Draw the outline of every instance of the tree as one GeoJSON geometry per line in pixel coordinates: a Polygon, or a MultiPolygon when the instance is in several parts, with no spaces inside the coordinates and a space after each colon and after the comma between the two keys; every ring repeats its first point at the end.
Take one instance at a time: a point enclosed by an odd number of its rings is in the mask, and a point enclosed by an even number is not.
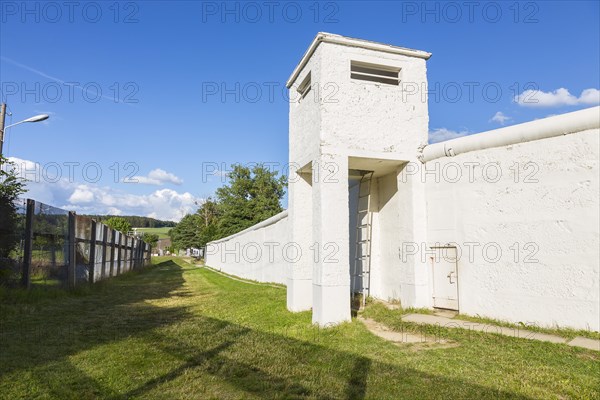
{"type": "Polygon", "coordinates": [[[218,232],[219,204],[210,197],[203,202],[202,206],[198,209],[197,214],[201,220],[201,225],[199,231],[199,243],[202,248],[209,242],[218,238],[219,233],[218,232]]]}
{"type": "Polygon", "coordinates": [[[102,222],[109,227],[116,230],[126,234],[132,230],[131,224],[125,219],[120,217],[112,217],[102,222]]]}
{"type": "MultiPolygon", "coordinates": [[[[15,203],[19,196],[25,192],[25,181],[19,177],[12,162],[0,155],[0,267],[2,267],[9,257],[11,252],[15,249],[20,240],[20,235],[17,234],[18,230],[19,218],[17,207],[15,203]]],[[[2,276],[2,271],[0,268],[0,279],[2,276]]]]}
{"type": "Polygon", "coordinates": [[[261,164],[252,168],[236,165],[228,176],[229,184],[217,189],[216,199],[209,198],[204,201],[196,213],[186,215],[169,233],[173,246],[179,249],[204,247],[207,243],[238,232],[273,216],[282,211],[281,200],[285,194],[286,176],[277,177],[278,172],[271,172],[261,164]]]}
{"type": "Polygon", "coordinates": [[[220,212],[218,224],[218,233],[221,238],[238,232],[275,215],[283,210],[280,202],[285,193],[286,181],[286,176],[277,177],[278,173],[270,171],[262,165],[257,165],[252,168],[236,165],[228,176],[229,184],[217,189],[216,193],[220,212]]]}
{"type": "Polygon", "coordinates": [[[253,189],[252,194],[253,196],[252,209],[255,215],[253,224],[267,219],[283,211],[281,204],[281,200],[285,194],[285,190],[287,186],[287,179],[284,175],[277,178],[278,173],[275,171],[271,172],[263,166],[260,165],[253,168],[252,172],[253,176],[253,189]]]}
{"type": "Polygon", "coordinates": [[[201,245],[199,234],[202,222],[198,214],[188,214],[183,217],[181,221],[172,229],[169,232],[173,246],[178,249],[185,249],[193,247],[199,248],[201,245]]]}
{"type": "Polygon", "coordinates": [[[158,234],[148,233],[143,233],[142,237],[141,238],[143,241],[149,244],[153,247],[154,247],[157,245],[159,238],[158,234]]]}

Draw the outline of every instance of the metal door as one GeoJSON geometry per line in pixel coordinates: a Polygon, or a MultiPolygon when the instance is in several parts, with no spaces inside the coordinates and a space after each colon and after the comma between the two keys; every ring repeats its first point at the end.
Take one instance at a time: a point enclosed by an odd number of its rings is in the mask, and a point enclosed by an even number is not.
{"type": "Polygon", "coordinates": [[[458,279],[457,256],[456,247],[437,247],[433,248],[435,256],[430,257],[433,270],[433,299],[434,307],[454,310],[458,310],[458,279]]]}

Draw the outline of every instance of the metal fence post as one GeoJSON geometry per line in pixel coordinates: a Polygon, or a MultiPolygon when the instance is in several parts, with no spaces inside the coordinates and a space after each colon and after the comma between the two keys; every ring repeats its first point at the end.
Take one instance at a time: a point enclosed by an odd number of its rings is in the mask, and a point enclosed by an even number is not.
{"type": "Polygon", "coordinates": [[[133,270],[135,269],[135,245],[136,243],[135,238],[132,238],[131,240],[130,255],[130,269],[133,270]]]}
{"type": "Polygon", "coordinates": [[[136,266],[138,269],[142,266],[140,266],[141,246],[141,240],[139,240],[137,241],[136,252],[136,266]]]}
{"type": "Polygon", "coordinates": [[[117,275],[119,275],[121,274],[122,250],[121,245],[123,233],[119,233],[119,237],[117,249],[118,253],[117,258],[117,275]]]}
{"type": "Polygon", "coordinates": [[[135,241],[134,238],[130,238],[130,240],[128,240],[128,243],[130,243],[128,249],[129,254],[128,259],[128,267],[129,271],[133,270],[134,268],[133,262],[134,260],[134,245],[135,241]]]}
{"type": "Polygon", "coordinates": [[[135,268],[135,238],[131,238],[130,255],[129,260],[130,266],[129,264],[130,270],[136,269],[135,268]]]}
{"type": "MultiPolygon", "coordinates": [[[[57,262],[54,254],[57,245],[62,247],[64,258],[60,272],[60,282],[71,290],[79,284],[78,279],[87,280],[90,285],[102,279],[120,275],[125,272],[136,269],[142,269],[151,263],[152,246],[137,237],[127,235],[120,232],[116,238],[117,231],[88,217],[80,216],[70,210],[67,214],[67,228],[66,237],[55,235],[60,241],[54,240],[49,248],[52,266],[57,262]],[[98,273],[98,263],[101,263],[101,269],[98,273]],[[79,243],[83,244],[83,248],[78,248],[79,243]],[[90,256],[86,263],[86,254],[90,256]],[[112,239],[108,240],[109,231],[112,239]],[[86,229],[91,229],[89,235],[86,229]],[[64,278],[66,268],[66,283],[64,278]]],[[[26,289],[30,288],[33,263],[34,244],[36,239],[50,237],[51,233],[47,232],[39,232],[40,228],[36,220],[36,206],[40,217],[49,209],[48,215],[55,215],[50,211],[54,210],[64,218],[67,210],[60,210],[31,199],[26,199],[25,227],[22,240],[23,248],[22,262],[20,268],[19,284],[26,289]]],[[[64,232],[64,219],[61,220],[59,228],[64,232]]],[[[51,269],[51,274],[56,273],[51,269]]]]}
{"type": "Polygon", "coordinates": [[[102,260],[101,275],[101,279],[105,279],[106,259],[107,236],[108,234],[108,226],[104,225],[103,228],[102,252],[102,260]]]}
{"type": "Polygon", "coordinates": [[[89,283],[92,284],[94,283],[95,274],[96,260],[96,221],[91,219],[91,233],[90,244],[89,276],[89,283]]]}
{"type": "Polygon", "coordinates": [[[129,250],[129,270],[133,270],[134,268],[134,260],[135,256],[134,251],[135,240],[136,239],[132,238],[131,239],[129,250]]]}
{"type": "Polygon", "coordinates": [[[123,261],[123,272],[127,272],[129,268],[128,267],[128,246],[127,248],[128,242],[128,236],[126,236],[124,237],[123,246],[123,261]]]}
{"type": "Polygon", "coordinates": [[[133,246],[133,257],[134,261],[133,268],[136,269],[138,268],[138,261],[139,245],[139,241],[136,239],[134,239],[133,246]]]}
{"type": "Polygon", "coordinates": [[[130,237],[126,237],[125,248],[125,264],[127,271],[130,271],[131,269],[131,254],[130,245],[131,239],[130,237]]]}
{"type": "Polygon", "coordinates": [[[68,217],[68,233],[69,247],[68,245],[69,253],[69,261],[67,269],[67,280],[69,288],[74,288],[76,283],[76,247],[77,247],[75,231],[76,229],[76,217],[74,212],[69,212],[68,217]]]}
{"type": "Polygon", "coordinates": [[[110,256],[110,264],[109,275],[110,277],[114,276],[114,271],[115,251],[115,242],[116,230],[112,229],[111,230],[111,242],[110,247],[111,245],[110,256]]]}
{"type": "Polygon", "coordinates": [[[27,203],[25,225],[24,252],[22,266],[21,284],[24,288],[29,289],[30,285],[31,261],[32,254],[33,232],[33,221],[35,205],[35,201],[31,199],[27,199],[27,203]]]}

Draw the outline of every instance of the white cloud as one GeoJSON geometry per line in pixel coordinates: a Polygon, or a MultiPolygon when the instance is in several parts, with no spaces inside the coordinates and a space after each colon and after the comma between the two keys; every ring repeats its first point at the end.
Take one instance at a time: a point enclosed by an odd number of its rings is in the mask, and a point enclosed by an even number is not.
{"type": "Polygon", "coordinates": [[[496,122],[502,125],[503,125],[508,121],[512,120],[512,118],[508,116],[507,116],[500,111],[498,111],[490,120],[490,122],[496,122]]]}
{"type": "Polygon", "coordinates": [[[460,131],[455,131],[444,128],[438,128],[429,132],[429,143],[435,143],[444,141],[460,137],[469,135],[471,133],[466,130],[460,131]]]}
{"type": "Polygon", "coordinates": [[[153,185],[162,185],[167,183],[171,183],[177,185],[181,185],[183,182],[183,180],[175,175],[159,168],[157,168],[149,172],[148,176],[134,176],[123,180],[124,183],[137,183],[153,185]]]}
{"type": "Polygon", "coordinates": [[[106,214],[115,215],[123,215],[123,212],[119,209],[115,207],[109,207],[108,209],[108,213],[106,214]]]}
{"type": "Polygon", "coordinates": [[[26,186],[28,191],[24,196],[44,202],[53,205],[63,202],[64,198],[60,194],[68,191],[69,195],[73,193],[69,186],[68,181],[63,178],[54,176],[49,173],[45,172],[40,164],[29,160],[20,159],[15,157],[8,157],[9,161],[13,162],[17,174],[22,178],[28,181],[26,186]]]}
{"type": "MultiPolygon", "coordinates": [[[[106,187],[94,187],[90,186],[89,188],[93,194],[95,201],[92,203],[84,204],[71,202],[62,207],[70,209],[76,207],[75,211],[97,214],[130,215],[138,215],[152,217],[157,219],[179,221],[185,214],[194,212],[197,208],[196,202],[202,201],[188,192],[180,193],[170,189],[163,189],[157,190],[149,194],[140,195],[136,195],[120,191],[106,187]],[[89,211],[94,209],[94,213],[89,211]]],[[[80,190],[81,186],[75,189],[75,191],[80,190]]]]}
{"type": "Polygon", "coordinates": [[[581,104],[592,105],[600,104],[600,90],[591,88],[589,89],[585,89],[581,94],[579,98],[579,101],[581,104]]]}
{"type": "Polygon", "coordinates": [[[124,184],[125,183],[136,183],[140,184],[157,185],[161,185],[161,182],[155,179],[150,178],[145,176],[134,176],[132,177],[128,177],[123,179],[124,184]]]}
{"type": "Polygon", "coordinates": [[[84,185],[82,185],[76,189],[69,198],[68,201],[73,204],[81,204],[90,203],[94,201],[94,193],[88,188],[84,185]]]}
{"type": "MultiPolygon", "coordinates": [[[[70,182],[66,177],[53,177],[38,163],[28,160],[11,157],[10,160],[14,162],[20,175],[28,180],[26,185],[28,192],[22,196],[81,214],[140,215],[165,220],[179,221],[185,214],[195,212],[198,207],[196,203],[204,201],[188,192],[181,193],[170,189],[160,189],[148,194],[133,194],[111,187],[97,185],[89,183],[70,182]]],[[[127,189],[127,185],[122,185],[127,189]]]]}
{"type": "Polygon", "coordinates": [[[583,90],[579,97],[574,96],[566,88],[560,88],[552,92],[546,92],[538,90],[526,90],[522,93],[514,98],[514,101],[521,106],[539,108],[566,106],[587,105],[595,105],[600,104],[600,90],[592,88],[583,90]]]}

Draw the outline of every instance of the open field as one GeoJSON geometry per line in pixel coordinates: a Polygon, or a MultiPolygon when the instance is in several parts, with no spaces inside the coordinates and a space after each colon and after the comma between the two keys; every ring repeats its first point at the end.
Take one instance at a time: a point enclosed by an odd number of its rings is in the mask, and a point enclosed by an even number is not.
{"type": "MultiPolygon", "coordinates": [[[[142,272],[130,273],[73,293],[56,290],[30,292],[0,291],[0,398],[90,399],[95,398],[206,399],[345,398],[353,399],[458,398],[486,399],[491,398],[531,399],[598,398],[600,383],[600,353],[568,346],[459,330],[435,329],[447,343],[429,348],[417,344],[396,345],[374,336],[357,320],[324,330],[312,326],[310,312],[290,313],[285,308],[286,289],[233,280],[204,268],[195,267],[179,259],[163,257],[154,260],[156,265],[142,272]]],[[[368,317],[395,325],[391,314],[380,308],[365,311],[368,317]]],[[[419,327],[403,324],[402,329],[418,331],[419,327]]]]}
{"type": "Polygon", "coordinates": [[[174,228],[171,227],[163,227],[159,228],[135,228],[138,232],[158,234],[160,240],[161,239],[169,238],[168,232],[172,229],[174,228]]]}

